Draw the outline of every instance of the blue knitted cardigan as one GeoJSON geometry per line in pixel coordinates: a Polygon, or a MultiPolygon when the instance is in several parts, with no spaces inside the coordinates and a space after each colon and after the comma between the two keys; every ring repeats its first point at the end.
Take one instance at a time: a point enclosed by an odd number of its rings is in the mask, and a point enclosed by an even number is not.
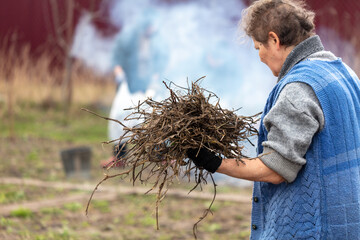
{"type": "MultiPolygon", "coordinates": [[[[335,61],[305,60],[295,65],[274,88],[270,94],[263,113],[263,118],[275,103],[281,91],[286,84],[293,82],[302,82],[311,86],[320,102],[325,118],[324,128],[314,136],[311,144],[305,156],[307,162],[300,171],[297,177],[293,183],[282,183],[277,185],[269,183],[259,182],[254,183],[251,239],[305,239],[360,239],[360,82],[354,72],[339,59],[335,61]]],[[[263,149],[261,143],[267,139],[267,132],[261,120],[258,144],[258,153],[261,154],[263,149]]]]}

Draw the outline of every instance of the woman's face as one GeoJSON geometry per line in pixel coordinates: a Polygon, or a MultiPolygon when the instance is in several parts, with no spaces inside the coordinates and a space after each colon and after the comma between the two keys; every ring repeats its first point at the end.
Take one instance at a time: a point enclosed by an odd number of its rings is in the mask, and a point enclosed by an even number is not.
{"type": "Polygon", "coordinates": [[[271,38],[269,38],[268,42],[265,44],[262,43],[257,41],[253,38],[254,46],[257,51],[258,49],[258,55],[259,53],[260,60],[268,66],[272,72],[274,76],[278,76],[279,74],[285,59],[281,52],[277,46],[276,41],[275,41],[271,38]]]}

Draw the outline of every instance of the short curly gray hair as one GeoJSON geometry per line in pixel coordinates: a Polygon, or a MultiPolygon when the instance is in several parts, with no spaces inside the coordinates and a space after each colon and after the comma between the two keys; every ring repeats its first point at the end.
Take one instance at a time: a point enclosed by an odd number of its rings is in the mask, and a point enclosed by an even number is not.
{"type": "Polygon", "coordinates": [[[313,11],[309,10],[306,4],[303,0],[258,0],[253,3],[243,11],[242,19],[240,22],[240,27],[244,30],[247,35],[264,44],[266,44],[268,40],[268,33],[272,31],[278,35],[281,45],[290,46],[294,46],[306,39],[315,34],[315,26],[314,22],[315,14],[313,11]]]}

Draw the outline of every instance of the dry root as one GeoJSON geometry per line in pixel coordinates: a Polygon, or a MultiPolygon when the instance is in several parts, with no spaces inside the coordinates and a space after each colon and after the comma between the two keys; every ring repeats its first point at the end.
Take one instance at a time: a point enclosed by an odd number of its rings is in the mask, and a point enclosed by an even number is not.
{"type": "MultiPolygon", "coordinates": [[[[193,175],[195,181],[195,185],[190,192],[202,184],[207,184],[206,180],[210,174],[215,191],[213,201],[200,219],[194,226],[194,235],[196,239],[196,225],[209,213],[216,196],[216,184],[210,173],[196,167],[186,156],[187,148],[206,148],[221,157],[234,158],[241,162],[244,141],[248,141],[251,136],[258,135],[254,125],[258,120],[259,113],[253,116],[237,116],[235,112],[220,108],[218,97],[213,93],[205,90],[198,85],[201,78],[186,88],[180,87],[172,83],[168,84],[164,83],[170,94],[168,98],[159,102],[149,98],[135,106],[126,110],[131,112],[123,122],[103,117],[104,119],[116,121],[123,126],[125,133],[117,139],[106,143],[118,141],[126,143],[127,148],[125,156],[118,159],[129,169],[113,176],[107,175],[96,187],[90,198],[86,212],[87,214],[89,205],[95,191],[100,184],[107,179],[119,176],[130,177],[132,182],[151,183],[152,187],[148,192],[157,189],[156,213],[157,227],[158,229],[158,210],[159,204],[166,194],[168,188],[174,179],[187,178],[190,182],[193,175]],[[141,121],[137,126],[127,127],[125,121],[135,119],[141,121]]],[[[107,168],[112,167],[115,163],[107,168]]]]}

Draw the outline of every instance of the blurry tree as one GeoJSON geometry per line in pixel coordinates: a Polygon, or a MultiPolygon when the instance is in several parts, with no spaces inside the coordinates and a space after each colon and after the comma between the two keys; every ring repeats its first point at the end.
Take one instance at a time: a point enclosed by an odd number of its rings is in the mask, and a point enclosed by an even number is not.
{"type": "Polygon", "coordinates": [[[73,85],[72,74],[73,60],[71,56],[71,49],[73,37],[74,14],[75,8],[74,0],[70,0],[62,1],[62,5],[65,9],[65,11],[59,11],[59,5],[57,0],[50,0],[51,11],[53,27],[55,31],[55,40],[57,44],[65,54],[64,67],[64,74],[62,83],[63,89],[63,98],[66,114],[68,114],[70,107],[72,103],[73,93],[73,85]],[[65,14],[59,14],[63,12],[65,14]]]}

